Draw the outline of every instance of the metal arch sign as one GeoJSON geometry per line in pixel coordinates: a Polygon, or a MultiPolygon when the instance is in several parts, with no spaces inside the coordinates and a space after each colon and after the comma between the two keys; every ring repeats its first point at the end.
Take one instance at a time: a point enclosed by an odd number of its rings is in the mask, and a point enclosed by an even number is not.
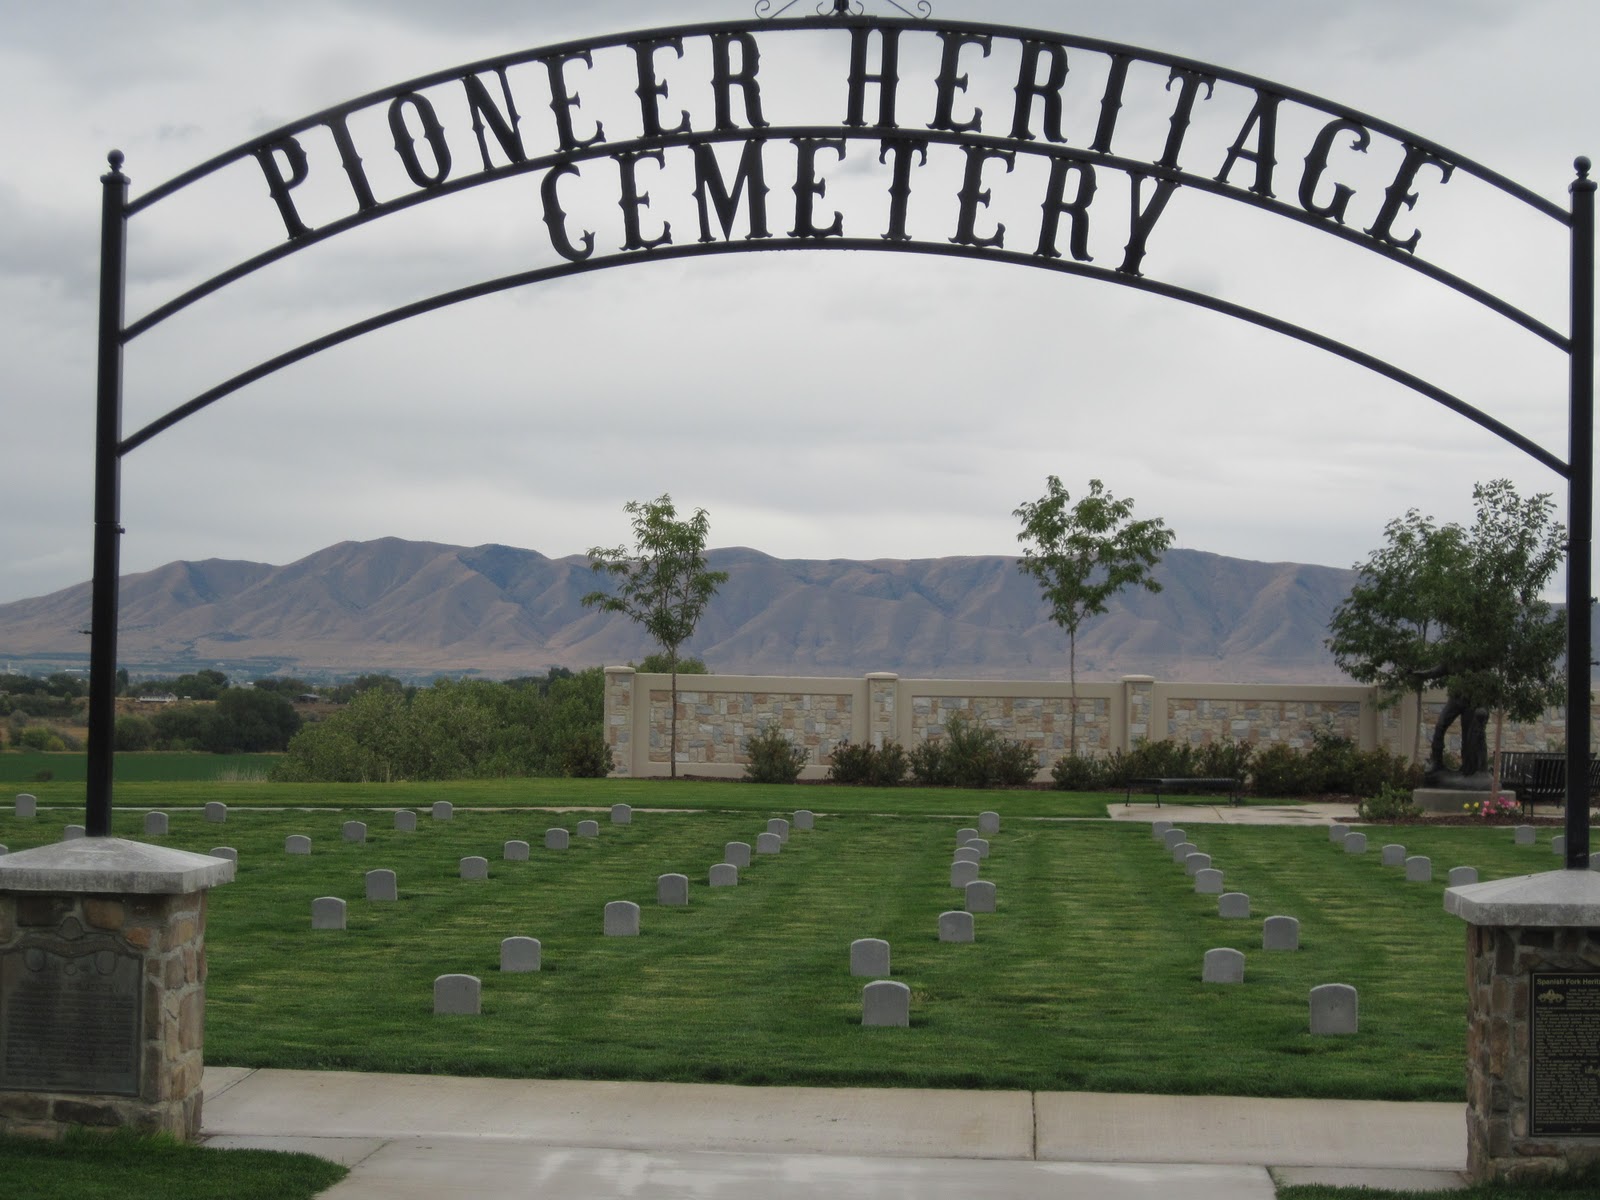
{"type": "Polygon", "coordinates": [[[150,438],[228,394],[325,349],[424,312],[526,284],[628,263],[734,252],[812,249],[907,252],[999,261],[1103,280],[1195,304],[1295,338],[1388,377],[1473,420],[1568,479],[1569,503],[1569,866],[1587,865],[1587,791],[1589,549],[1592,505],[1593,193],[1587,160],[1580,160],[1568,210],[1462,155],[1366,113],[1257,77],[1181,57],[1047,31],[969,22],[861,15],[842,2],[826,17],[789,17],[777,16],[610,35],[507,54],[404,82],[295,121],[215,157],[130,201],[118,153],[104,184],[88,832],[109,833],[120,459],[150,438]],[[1571,441],[1563,457],[1437,385],[1360,349],[1288,320],[1148,276],[1154,236],[1182,194],[1222,197],[1351,243],[1451,289],[1569,357],[1571,441]],[[386,216],[490,183],[521,180],[527,224],[541,230],[543,262],[381,312],[275,355],[213,386],[126,437],[121,430],[122,348],[147,331],[268,265],[386,216]],[[1571,322],[1565,333],[1422,253],[1431,199],[1469,177],[1533,216],[1570,232],[1571,322]],[[127,224],[181,192],[245,173],[273,235],[245,256],[126,322],[124,268],[127,224]],[[807,102],[795,119],[778,119],[771,57],[797,43],[822,64],[806,77],[807,102]],[[1035,223],[1020,233],[996,216],[995,191],[1026,176],[1035,223]],[[1166,126],[1153,158],[1128,149],[1129,105],[1157,104],[1132,116],[1166,126]],[[1221,134],[1202,118],[1221,87],[1239,93],[1241,119],[1221,134]],[[1355,155],[1395,164],[1381,184],[1352,184],[1355,155]],[[868,180],[875,204],[851,206],[836,185],[844,173],[868,180]],[[682,181],[687,221],[659,216],[668,179],[682,181]],[[582,199],[594,194],[621,217],[608,240],[582,199]],[[629,84],[625,121],[601,110],[613,79],[629,84]],[[1008,99],[987,111],[975,101],[979,76],[1008,99]],[[936,158],[954,184],[935,204],[923,199],[938,177],[936,158]],[[1114,238],[1119,252],[1096,260],[1090,239],[1114,238]],[[793,180],[786,198],[770,184],[793,180]]]}

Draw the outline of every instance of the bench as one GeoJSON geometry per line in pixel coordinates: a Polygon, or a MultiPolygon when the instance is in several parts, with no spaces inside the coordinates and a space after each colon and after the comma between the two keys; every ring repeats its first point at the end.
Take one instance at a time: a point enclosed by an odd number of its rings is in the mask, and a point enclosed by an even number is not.
{"type": "Polygon", "coordinates": [[[1159,778],[1141,778],[1128,780],[1125,798],[1125,808],[1131,804],[1131,797],[1135,790],[1154,795],[1156,805],[1160,807],[1162,792],[1180,792],[1209,791],[1228,794],[1230,805],[1239,804],[1242,782],[1239,778],[1216,777],[1163,777],[1159,778]]]}
{"type": "MultiPolygon", "coordinates": [[[[1566,754],[1553,752],[1502,751],[1500,755],[1500,780],[1502,787],[1515,791],[1520,804],[1526,812],[1535,802],[1564,806],[1567,792],[1566,754]]],[[[1600,794],[1600,756],[1591,754],[1589,758],[1588,782],[1590,797],[1600,794]]]]}

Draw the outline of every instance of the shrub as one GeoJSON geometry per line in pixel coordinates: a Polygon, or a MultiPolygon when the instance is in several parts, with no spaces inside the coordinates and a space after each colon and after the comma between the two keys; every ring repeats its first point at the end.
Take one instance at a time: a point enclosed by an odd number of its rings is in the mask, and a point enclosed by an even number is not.
{"type": "Polygon", "coordinates": [[[1373,795],[1385,786],[1408,791],[1420,781],[1420,770],[1401,757],[1381,750],[1361,751],[1347,738],[1322,731],[1313,735],[1313,747],[1304,754],[1282,744],[1274,744],[1256,755],[1251,769],[1252,789],[1258,795],[1291,796],[1322,794],[1373,795]]]}
{"type": "Polygon", "coordinates": [[[583,730],[573,735],[563,750],[562,759],[563,775],[574,778],[603,778],[609,775],[614,765],[612,750],[605,740],[603,734],[593,730],[583,730]]]}
{"type": "Polygon", "coordinates": [[[745,749],[749,759],[743,779],[748,782],[793,784],[810,756],[808,749],[790,744],[779,728],[770,725],[746,740],[745,749]]]}
{"type": "Polygon", "coordinates": [[[881,747],[841,741],[831,755],[828,778],[829,782],[884,787],[900,786],[910,769],[911,759],[898,743],[889,742],[881,747]]]}
{"type": "Polygon", "coordinates": [[[1358,806],[1358,817],[1366,821],[1409,820],[1419,818],[1423,811],[1413,803],[1410,791],[1385,784],[1371,797],[1361,800],[1358,806]]]}
{"type": "Polygon", "coordinates": [[[1083,756],[1067,755],[1057,760],[1050,771],[1057,790],[1082,791],[1104,790],[1106,786],[1107,765],[1105,761],[1083,756]]]}
{"type": "Polygon", "coordinates": [[[60,752],[66,749],[64,741],[51,728],[44,726],[29,726],[21,731],[15,738],[16,745],[22,749],[43,752],[60,752]]]}
{"type": "Polygon", "coordinates": [[[145,717],[137,715],[121,715],[115,719],[114,745],[118,752],[134,752],[150,750],[156,732],[153,723],[145,717]]]}
{"type": "Polygon", "coordinates": [[[973,726],[957,715],[949,720],[945,738],[927,740],[915,747],[909,756],[911,769],[918,783],[928,786],[977,788],[1022,786],[1032,780],[1038,768],[1037,753],[1024,742],[1002,738],[992,729],[973,726]]]}

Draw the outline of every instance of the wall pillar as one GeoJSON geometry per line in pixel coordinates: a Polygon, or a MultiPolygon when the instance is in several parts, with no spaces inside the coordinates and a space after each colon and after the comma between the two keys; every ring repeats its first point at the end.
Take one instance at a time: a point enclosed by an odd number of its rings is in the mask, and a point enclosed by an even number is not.
{"type": "Polygon", "coordinates": [[[234,864],[227,860],[99,836],[60,843],[0,857],[0,1133],[55,1138],[74,1126],[121,1127],[193,1140],[201,1126],[204,1014],[206,892],[234,877],[234,864]]]}
{"type": "Polygon", "coordinates": [[[1165,726],[1157,734],[1152,727],[1155,720],[1155,678],[1147,675],[1127,675],[1121,679],[1124,690],[1123,719],[1120,740],[1113,729],[1113,749],[1120,749],[1125,753],[1130,752],[1138,742],[1146,740],[1163,740],[1166,736],[1165,726]]]}
{"type": "Polygon", "coordinates": [[[868,726],[867,739],[869,744],[880,750],[886,743],[898,740],[897,701],[899,690],[899,676],[894,673],[877,672],[866,675],[868,726]]]}
{"type": "Polygon", "coordinates": [[[628,778],[634,775],[635,668],[628,666],[607,666],[604,670],[604,706],[603,721],[605,742],[612,752],[612,767],[608,778],[628,778]]]}
{"type": "Polygon", "coordinates": [[[1586,870],[1565,870],[1450,888],[1445,893],[1445,909],[1467,922],[1467,1131],[1469,1172],[1475,1182],[1524,1182],[1550,1178],[1600,1161],[1600,1092],[1594,1080],[1600,1069],[1600,875],[1586,870]]]}

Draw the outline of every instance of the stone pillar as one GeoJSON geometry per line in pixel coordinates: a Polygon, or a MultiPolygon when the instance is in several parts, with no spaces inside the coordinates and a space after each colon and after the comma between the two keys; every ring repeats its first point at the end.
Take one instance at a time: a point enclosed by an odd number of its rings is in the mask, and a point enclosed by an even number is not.
{"type": "Polygon", "coordinates": [[[1600,1096],[1593,1079],[1600,1066],[1600,874],[1566,870],[1448,888],[1444,896],[1445,909],[1467,922],[1467,1125],[1469,1170],[1474,1181],[1522,1182],[1552,1177],[1566,1170],[1600,1161],[1600,1096]]]}
{"type": "Polygon", "coordinates": [[[206,892],[235,877],[232,861],[111,838],[84,838],[0,857],[0,1132],[54,1138],[73,1126],[122,1127],[192,1139],[200,1133],[203,1062],[206,892]]]}
{"type": "Polygon", "coordinates": [[[635,668],[627,666],[607,666],[604,671],[604,738],[613,755],[613,765],[608,777],[625,778],[633,775],[633,740],[635,677],[635,668]]]}
{"type": "Polygon", "coordinates": [[[1107,749],[1119,748],[1124,752],[1130,752],[1137,743],[1144,740],[1160,740],[1166,736],[1164,728],[1159,738],[1153,733],[1155,678],[1147,675],[1131,675],[1122,677],[1125,698],[1123,727],[1120,746],[1112,746],[1107,749]]]}
{"type": "Polygon", "coordinates": [[[868,745],[881,749],[886,743],[897,741],[897,702],[899,677],[896,673],[871,673],[866,676],[868,696],[868,745]]]}

